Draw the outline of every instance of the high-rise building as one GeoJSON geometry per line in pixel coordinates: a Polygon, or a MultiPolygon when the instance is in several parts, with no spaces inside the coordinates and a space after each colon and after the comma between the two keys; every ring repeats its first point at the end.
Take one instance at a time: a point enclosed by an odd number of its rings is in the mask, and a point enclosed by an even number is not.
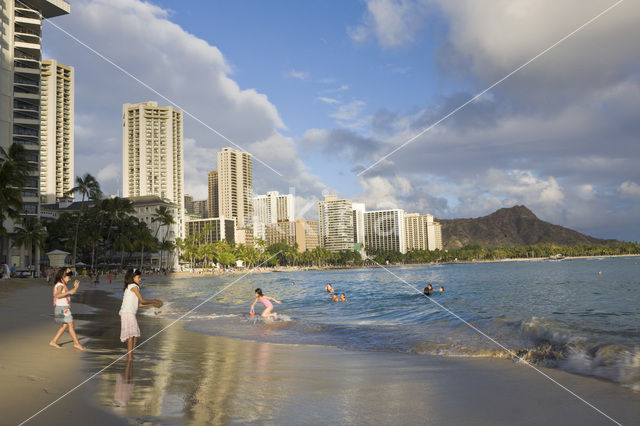
{"type": "Polygon", "coordinates": [[[436,249],[442,249],[441,234],[441,230],[440,223],[434,221],[433,216],[429,214],[425,215],[421,215],[418,213],[409,213],[405,215],[406,240],[407,250],[428,250],[432,251],[436,249]]]}
{"type": "Polygon", "coordinates": [[[365,230],[364,215],[366,210],[364,203],[352,203],[353,215],[353,226],[354,234],[353,236],[355,244],[359,244],[361,248],[364,248],[365,242],[365,230]]]}
{"type": "Polygon", "coordinates": [[[319,226],[318,233],[320,245],[331,251],[352,250],[354,246],[353,213],[352,204],[351,200],[345,199],[340,199],[334,195],[324,196],[324,200],[318,202],[318,208],[319,226]]]}
{"type": "Polygon", "coordinates": [[[283,242],[288,245],[293,247],[296,242],[296,222],[285,222],[267,223],[265,227],[266,238],[265,240],[268,246],[276,243],[283,242]]]}
{"type": "Polygon", "coordinates": [[[53,203],[67,196],[68,192],[74,185],[74,67],[63,65],[54,60],[46,60],[42,62],[41,81],[41,136],[40,159],[40,194],[42,203],[53,203]]]}
{"type": "Polygon", "coordinates": [[[437,249],[442,250],[443,248],[442,241],[441,224],[438,222],[433,222],[433,221],[427,224],[428,242],[428,250],[432,251],[437,249]]]}
{"type": "Polygon", "coordinates": [[[218,168],[218,200],[219,216],[223,216],[229,218],[237,218],[236,225],[239,229],[244,229],[250,226],[253,214],[252,199],[253,180],[252,179],[252,155],[232,148],[227,147],[217,154],[218,168]]]}
{"type": "MultiPolygon", "coordinates": [[[[23,214],[39,216],[40,190],[39,176],[40,154],[40,128],[41,124],[40,107],[42,20],[70,13],[70,4],[62,0],[7,0],[0,3],[0,146],[7,150],[12,143],[21,144],[27,151],[27,159],[36,169],[28,175],[25,186],[21,190],[23,201],[23,214]]],[[[33,266],[39,263],[40,250],[35,250],[35,259],[29,255],[32,251],[31,247],[14,248],[6,236],[0,236],[1,261],[22,268],[29,266],[36,270],[33,266]]],[[[8,219],[5,225],[8,232],[13,232],[14,222],[8,219]]]]}
{"type": "Polygon", "coordinates": [[[318,246],[318,221],[307,220],[303,218],[299,218],[295,220],[296,231],[295,229],[296,242],[298,245],[298,252],[304,252],[308,250],[312,250],[318,246]]]}
{"type": "Polygon", "coordinates": [[[293,222],[295,217],[294,210],[294,202],[292,194],[281,194],[277,191],[270,191],[263,195],[259,195],[253,198],[253,208],[254,210],[253,223],[272,223],[289,221],[293,222]]]}
{"type": "Polygon", "coordinates": [[[208,218],[208,200],[195,200],[192,202],[193,206],[193,214],[195,214],[201,217],[202,218],[208,218]]]}
{"type": "Polygon", "coordinates": [[[184,205],[185,213],[189,213],[192,214],[194,213],[193,208],[193,198],[194,197],[189,194],[185,194],[184,197],[184,205]]]}
{"type": "Polygon", "coordinates": [[[213,171],[208,173],[208,217],[212,218],[219,217],[218,187],[218,170],[214,169],[213,171]]]}
{"type": "Polygon", "coordinates": [[[196,241],[197,246],[201,243],[213,243],[224,240],[230,243],[234,242],[236,240],[235,231],[236,226],[235,219],[230,219],[222,217],[217,218],[211,218],[190,220],[186,222],[185,231],[187,237],[200,233],[202,236],[202,241],[196,241]]]}
{"type": "Polygon", "coordinates": [[[123,197],[133,197],[149,195],[155,195],[174,203],[179,206],[179,215],[175,218],[179,226],[179,236],[184,237],[184,195],[183,128],[182,112],[171,107],[158,107],[157,102],[150,101],[133,104],[123,104],[123,197]]]}
{"type": "Polygon", "coordinates": [[[406,245],[405,226],[404,211],[401,209],[388,209],[390,210],[367,211],[365,214],[365,244],[367,250],[399,251],[401,253],[407,253],[406,245]]]}

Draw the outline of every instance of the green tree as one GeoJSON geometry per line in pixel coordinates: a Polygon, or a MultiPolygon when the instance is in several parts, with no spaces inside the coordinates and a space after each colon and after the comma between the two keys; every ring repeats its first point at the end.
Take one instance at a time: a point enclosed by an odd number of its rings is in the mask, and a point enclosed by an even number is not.
{"type": "Polygon", "coordinates": [[[27,153],[24,147],[14,142],[7,151],[0,146],[0,238],[0,259],[3,255],[3,251],[4,243],[1,241],[8,235],[4,225],[5,219],[10,218],[16,220],[20,220],[20,214],[23,210],[22,189],[25,185],[29,171],[33,170],[27,159],[27,153]]]}
{"type": "Polygon", "coordinates": [[[67,194],[71,196],[78,193],[82,195],[81,211],[76,223],[76,227],[74,237],[74,242],[72,258],[72,266],[75,270],[75,266],[77,257],[77,246],[80,218],[84,212],[85,208],[84,202],[86,197],[97,201],[101,196],[100,186],[96,179],[91,175],[87,173],[82,177],[76,177],[76,186],[71,189],[67,194]]]}
{"type": "Polygon", "coordinates": [[[18,247],[22,246],[29,249],[29,264],[32,264],[33,255],[32,251],[38,250],[42,250],[47,234],[46,228],[44,227],[36,217],[28,216],[23,218],[21,226],[16,227],[12,234],[13,244],[14,247],[18,247]]]}

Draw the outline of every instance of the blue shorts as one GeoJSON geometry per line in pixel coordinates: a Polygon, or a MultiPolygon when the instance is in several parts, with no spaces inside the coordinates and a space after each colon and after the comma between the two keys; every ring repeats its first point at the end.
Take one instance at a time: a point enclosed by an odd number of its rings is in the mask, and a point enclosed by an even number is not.
{"type": "Polygon", "coordinates": [[[72,323],[73,321],[73,317],[71,313],[70,308],[67,306],[55,306],[54,311],[54,317],[56,322],[59,323],[72,323]]]}

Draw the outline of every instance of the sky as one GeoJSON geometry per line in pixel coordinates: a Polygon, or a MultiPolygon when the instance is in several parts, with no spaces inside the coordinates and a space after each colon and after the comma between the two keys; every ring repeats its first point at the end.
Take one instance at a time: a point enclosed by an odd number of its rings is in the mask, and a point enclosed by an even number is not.
{"type": "Polygon", "coordinates": [[[366,203],[367,209],[401,208],[408,212],[429,213],[440,219],[484,216],[504,207],[526,204],[540,219],[598,237],[640,241],[640,42],[640,3],[609,0],[502,0],[479,2],[473,0],[247,1],[237,2],[182,0],[70,0],[71,14],[43,23],[43,56],[75,67],[75,174],[93,173],[107,194],[122,193],[122,104],[152,100],[184,110],[185,192],[200,200],[207,197],[207,173],[216,167],[216,153],[225,146],[239,147],[254,156],[254,192],[273,190],[296,193],[296,216],[317,217],[317,201],[329,193],[366,203]]]}

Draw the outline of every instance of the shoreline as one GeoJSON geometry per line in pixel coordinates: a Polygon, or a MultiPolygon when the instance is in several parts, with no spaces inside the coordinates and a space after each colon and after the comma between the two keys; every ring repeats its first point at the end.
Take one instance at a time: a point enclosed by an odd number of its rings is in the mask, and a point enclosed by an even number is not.
{"type": "MultiPolygon", "coordinates": [[[[122,360],[27,424],[53,424],[52,419],[65,418],[65,424],[118,424],[143,423],[182,424],[266,422],[280,424],[322,423],[427,424],[610,424],[609,420],[525,365],[503,359],[429,356],[397,352],[345,350],[332,346],[270,343],[216,336],[185,330],[181,321],[136,351],[131,383],[126,382],[126,362],[122,360]]],[[[108,289],[81,284],[81,291],[71,299],[79,336],[90,351],[80,353],[66,343],[61,351],[48,347],[47,343],[57,327],[51,317],[51,287],[42,279],[17,279],[0,282],[0,304],[4,326],[0,330],[6,346],[13,349],[0,354],[0,394],[7,408],[4,421],[18,424],[124,353],[125,349],[119,340],[118,297],[107,293],[108,289]]],[[[640,419],[640,394],[610,382],[551,369],[536,367],[625,425],[640,419]]],[[[167,325],[169,320],[138,314],[143,341],[167,325]]],[[[71,340],[65,335],[60,343],[71,340]]]]}

